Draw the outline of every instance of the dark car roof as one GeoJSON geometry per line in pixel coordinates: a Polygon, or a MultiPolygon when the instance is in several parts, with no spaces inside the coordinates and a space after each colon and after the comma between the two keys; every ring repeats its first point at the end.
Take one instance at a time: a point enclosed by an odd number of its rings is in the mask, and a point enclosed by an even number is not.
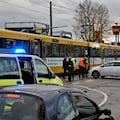
{"type": "Polygon", "coordinates": [[[19,92],[25,93],[29,93],[34,94],[38,96],[44,97],[48,95],[48,94],[51,95],[55,95],[59,93],[61,93],[67,91],[77,91],[81,92],[82,95],[83,93],[83,92],[77,89],[73,88],[66,87],[53,85],[42,85],[34,84],[32,85],[22,85],[16,86],[6,87],[2,89],[2,92],[17,92],[21,93],[19,92]]]}
{"type": "Polygon", "coordinates": [[[0,92],[7,93],[11,92],[14,93],[18,93],[23,94],[21,93],[28,94],[37,96],[42,99],[43,99],[46,109],[46,113],[48,118],[51,118],[51,116],[55,116],[56,115],[55,112],[53,112],[56,108],[57,101],[59,97],[60,96],[66,92],[71,91],[77,91],[81,92],[82,95],[85,95],[82,91],[78,90],[75,88],[70,88],[61,86],[53,85],[44,85],[34,84],[32,85],[26,85],[14,86],[2,88],[0,92]]]}

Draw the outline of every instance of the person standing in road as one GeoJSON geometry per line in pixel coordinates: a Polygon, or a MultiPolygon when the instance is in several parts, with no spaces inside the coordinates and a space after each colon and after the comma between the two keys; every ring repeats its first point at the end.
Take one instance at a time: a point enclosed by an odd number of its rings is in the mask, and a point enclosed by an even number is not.
{"type": "Polygon", "coordinates": [[[73,63],[73,75],[72,76],[74,81],[75,68],[76,64],[76,59],[72,57],[71,60],[73,63]]]}
{"type": "Polygon", "coordinates": [[[68,64],[67,66],[68,63],[68,59],[69,60],[68,56],[65,56],[63,60],[63,71],[64,69],[63,77],[65,80],[65,76],[68,74],[66,73],[67,71],[68,64]]]}
{"type": "Polygon", "coordinates": [[[68,64],[68,68],[67,66],[68,70],[68,81],[71,82],[71,76],[73,79],[74,81],[74,74],[73,70],[74,72],[74,67],[73,63],[71,59],[71,57],[69,57],[68,64]]]}
{"type": "Polygon", "coordinates": [[[76,59],[72,57],[71,60],[73,62],[74,68],[76,65],[76,59]]]}
{"type": "Polygon", "coordinates": [[[83,57],[79,59],[79,64],[78,62],[79,68],[79,78],[81,78],[81,74],[83,79],[84,77],[85,70],[86,62],[86,61],[84,57],[83,57]]]}
{"type": "Polygon", "coordinates": [[[87,58],[85,56],[85,69],[84,73],[86,78],[88,77],[89,66],[87,58]]]}

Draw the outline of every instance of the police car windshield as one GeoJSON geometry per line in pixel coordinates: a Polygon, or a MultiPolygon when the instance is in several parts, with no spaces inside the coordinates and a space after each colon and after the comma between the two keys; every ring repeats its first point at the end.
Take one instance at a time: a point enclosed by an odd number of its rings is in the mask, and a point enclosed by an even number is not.
{"type": "Polygon", "coordinates": [[[37,98],[33,96],[24,95],[18,94],[7,93],[5,94],[0,94],[0,120],[44,120],[45,112],[44,106],[42,100],[37,98]]]}
{"type": "Polygon", "coordinates": [[[19,73],[17,62],[15,58],[9,57],[1,57],[0,60],[0,79],[19,79],[20,78],[19,73]]]}

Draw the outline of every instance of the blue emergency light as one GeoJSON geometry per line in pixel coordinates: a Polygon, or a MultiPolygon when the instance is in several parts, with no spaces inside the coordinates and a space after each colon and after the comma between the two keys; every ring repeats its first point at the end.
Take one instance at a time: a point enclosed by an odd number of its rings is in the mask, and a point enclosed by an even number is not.
{"type": "Polygon", "coordinates": [[[25,54],[27,52],[23,49],[15,49],[14,53],[23,54],[25,54]]]}

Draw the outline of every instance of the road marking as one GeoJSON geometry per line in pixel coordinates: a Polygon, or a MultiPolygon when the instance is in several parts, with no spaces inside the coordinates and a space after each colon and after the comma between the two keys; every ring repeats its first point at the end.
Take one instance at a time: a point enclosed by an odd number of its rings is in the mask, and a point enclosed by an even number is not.
{"type": "MultiPolygon", "coordinates": [[[[80,81],[76,81],[72,83],[73,85],[80,84],[80,81]]],[[[91,82],[96,81],[91,79],[89,80],[84,80],[84,82],[91,82]]]]}
{"type": "Polygon", "coordinates": [[[102,106],[107,102],[108,98],[107,94],[106,93],[99,90],[94,89],[84,86],[76,85],[75,83],[71,83],[77,87],[79,87],[87,89],[92,91],[97,92],[103,95],[104,97],[103,101],[99,104],[98,105],[100,108],[102,106]]]}
{"type": "Polygon", "coordinates": [[[90,82],[95,81],[91,79],[89,80],[85,80],[85,82],[90,82]]]}

